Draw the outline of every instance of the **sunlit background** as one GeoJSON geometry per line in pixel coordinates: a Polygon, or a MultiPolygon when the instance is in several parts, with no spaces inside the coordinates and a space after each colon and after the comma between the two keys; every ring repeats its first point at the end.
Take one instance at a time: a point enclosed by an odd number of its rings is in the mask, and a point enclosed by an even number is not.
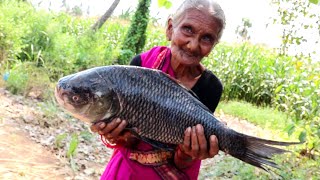
{"type": "MultiPolygon", "coordinates": [[[[226,29],[222,37],[222,41],[229,42],[238,42],[237,34],[235,32],[238,26],[243,24],[242,20],[246,18],[253,26],[247,30],[250,37],[250,42],[254,44],[259,44],[268,46],[274,48],[278,48],[281,43],[281,38],[283,30],[280,25],[273,24],[273,18],[277,16],[276,9],[271,3],[270,0],[244,0],[240,1],[230,0],[217,0],[225,12],[227,21],[226,29]]],[[[63,1],[51,0],[32,0],[34,6],[48,10],[55,11],[65,11],[67,7],[69,10],[75,7],[80,8],[83,16],[98,17],[102,15],[109,8],[113,1],[114,0],[67,0],[63,1]],[[64,2],[67,6],[63,6],[64,2]]],[[[298,47],[291,47],[287,53],[293,55],[302,53],[311,56],[313,60],[320,60],[319,44],[316,43],[319,41],[319,31],[316,26],[312,29],[302,30],[298,32],[308,40],[298,47]]],[[[180,4],[182,0],[173,0],[171,8],[167,9],[163,7],[159,8],[157,0],[152,0],[150,12],[152,18],[156,20],[160,25],[164,25],[168,17],[180,4]]],[[[117,16],[123,13],[128,12],[133,13],[138,3],[138,0],[131,0],[129,4],[128,1],[120,1],[112,16],[117,16]]],[[[320,6],[312,5],[309,12],[320,12],[320,6]]],[[[300,18],[301,22],[310,20],[307,18],[300,18]]],[[[297,22],[297,26],[301,25],[297,22]]]]}

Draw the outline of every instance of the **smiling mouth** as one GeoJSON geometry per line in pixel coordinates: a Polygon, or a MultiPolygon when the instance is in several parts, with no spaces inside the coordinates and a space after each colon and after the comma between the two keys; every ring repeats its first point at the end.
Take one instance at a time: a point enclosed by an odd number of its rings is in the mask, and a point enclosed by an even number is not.
{"type": "Polygon", "coordinates": [[[190,53],[189,51],[182,49],[181,50],[182,54],[186,55],[188,57],[193,58],[197,58],[198,56],[198,55],[194,53],[190,53]]]}
{"type": "Polygon", "coordinates": [[[185,53],[188,57],[194,58],[197,57],[192,54],[186,53],[185,53]]]}

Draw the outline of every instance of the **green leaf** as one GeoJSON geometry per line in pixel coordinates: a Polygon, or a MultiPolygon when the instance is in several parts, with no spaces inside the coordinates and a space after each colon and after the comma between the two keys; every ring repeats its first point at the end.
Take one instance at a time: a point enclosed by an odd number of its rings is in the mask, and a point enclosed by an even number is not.
{"type": "Polygon", "coordinates": [[[315,147],[316,141],[314,140],[310,141],[312,142],[308,142],[307,147],[309,149],[313,149],[315,147]]]}
{"type": "Polygon", "coordinates": [[[173,4],[169,1],[171,0],[158,0],[158,6],[161,7],[166,7],[164,8],[169,9],[172,5],[173,4]]]}
{"type": "Polygon", "coordinates": [[[281,90],[283,86],[284,85],[282,85],[278,86],[275,90],[275,94],[276,94],[281,91],[281,90]]]}
{"type": "Polygon", "coordinates": [[[77,134],[73,134],[70,142],[69,147],[67,154],[67,156],[68,158],[73,157],[75,153],[79,142],[78,137],[78,135],[77,134]]]}
{"type": "Polygon", "coordinates": [[[295,125],[293,124],[288,125],[285,129],[285,131],[289,134],[287,135],[291,136],[295,129],[295,125]]]}
{"type": "Polygon", "coordinates": [[[67,138],[67,134],[65,133],[57,135],[55,142],[55,146],[59,148],[62,147],[62,141],[67,138]]]}
{"type": "Polygon", "coordinates": [[[319,2],[319,0],[309,0],[309,2],[317,5],[319,2]]]}
{"type": "Polygon", "coordinates": [[[88,131],[82,131],[80,134],[80,136],[84,139],[88,141],[90,141],[93,137],[92,133],[91,133],[88,131]]]}
{"type": "Polygon", "coordinates": [[[306,140],[306,135],[307,135],[306,131],[302,131],[299,136],[300,143],[301,142],[305,142],[306,140]]]}

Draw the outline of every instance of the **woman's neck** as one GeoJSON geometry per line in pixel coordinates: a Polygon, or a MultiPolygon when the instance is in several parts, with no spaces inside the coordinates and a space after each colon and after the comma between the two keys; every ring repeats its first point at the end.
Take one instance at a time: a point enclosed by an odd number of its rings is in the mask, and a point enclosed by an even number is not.
{"type": "Polygon", "coordinates": [[[185,65],[180,63],[174,62],[176,61],[171,61],[171,67],[172,67],[174,72],[175,72],[176,77],[179,79],[179,77],[183,77],[187,76],[191,78],[195,78],[201,75],[204,70],[205,69],[203,65],[200,64],[196,65],[185,65]]]}
{"type": "Polygon", "coordinates": [[[177,80],[179,81],[185,86],[191,89],[195,84],[200,77],[202,73],[205,69],[203,65],[200,64],[196,65],[185,65],[178,63],[174,62],[176,61],[171,61],[171,65],[175,74],[177,80]]]}

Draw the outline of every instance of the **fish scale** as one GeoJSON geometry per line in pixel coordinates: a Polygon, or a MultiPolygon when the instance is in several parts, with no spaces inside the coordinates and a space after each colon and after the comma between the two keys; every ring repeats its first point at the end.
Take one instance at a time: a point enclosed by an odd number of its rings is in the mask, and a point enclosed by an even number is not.
{"type": "Polygon", "coordinates": [[[101,121],[109,122],[115,118],[125,119],[128,123],[128,128],[141,139],[157,148],[166,148],[166,145],[177,145],[183,142],[185,128],[199,124],[203,125],[205,136],[208,140],[211,135],[215,135],[218,139],[219,149],[245,162],[265,170],[265,166],[277,167],[278,166],[269,159],[275,154],[281,154],[287,151],[271,145],[286,146],[300,143],[298,142],[284,142],[267,140],[242,134],[230,129],[213,115],[208,108],[204,105],[187,89],[183,87],[170,77],[161,71],[132,66],[106,66],[89,69],[60,79],[55,92],[57,100],[60,105],[80,119],[88,122],[95,123],[101,121]],[[72,98],[75,96],[86,98],[94,97],[94,99],[84,99],[83,101],[92,103],[79,106],[80,102],[73,102],[74,99],[81,102],[81,98],[72,98]],[[91,109],[102,109],[98,113],[91,109]],[[83,97],[83,93],[91,93],[83,97]],[[99,107],[98,101],[104,107],[99,107]]]}
{"type": "MultiPolygon", "coordinates": [[[[125,102],[124,106],[132,108],[136,107],[145,112],[134,116],[142,122],[148,122],[148,124],[132,124],[134,128],[142,126],[141,129],[145,129],[145,131],[140,132],[140,135],[150,139],[166,143],[175,144],[181,143],[183,140],[184,129],[190,126],[196,125],[198,123],[191,119],[192,124],[187,124],[182,128],[177,129],[172,127],[179,127],[180,125],[188,114],[191,118],[196,113],[188,113],[191,109],[191,108],[186,109],[184,106],[179,106],[180,103],[176,104],[174,99],[177,99],[179,103],[185,94],[178,90],[182,88],[178,86],[166,76],[161,76],[164,74],[158,74],[159,78],[155,78],[154,75],[148,74],[150,72],[141,72],[139,73],[135,71],[129,72],[127,68],[125,73],[118,70],[113,72],[113,76],[103,75],[105,77],[109,77],[114,82],[119,82],[118,90],[123,98],[124,99],[135,99],[135,101],[125,102]],[[152,124],[157,124],[161,127],[163,127],[165,136],[160,136],[151,131],[152,124]],[[159,107],[157,111],[150,111],[149,107],[153,107],[153,101],[159,107]],[[156,84],[160,84],[162,83],[166,85],[164,88],[154,88],[156,84]],[[179,89],[174,93],[169,91],[169,89],[179,89]],[[118,81],[118,75],[121,75],[122,82],[118,81]],[[136,83],[130,83],[133,82],[139,82],[139,88],[136,83]],[[155,115],[162,114],[160,118],[155,115]],[[168,84],[168,80],[173,83],[168,84]],[[127,78],[123,76],[127,74],[127,78]],[[177,111],[176,113],[172,113],[173,111],[177,111]],[[147,113],[150,116],[146,116],[147,113]],[[162,119],[168,119],[166,121],[162,119]]],[[[132,115],[129,111],[122,111],[125,113],[118,115],[123,119],[125,119],[129,122],[135,122],[138,120],[131,119],[132,115]]],[[[192,101],[185,105],[187,107],[191,107],[192,101]]],[[[196,117],[193,119],[201,119],[201,117],[196,117]]]]}

